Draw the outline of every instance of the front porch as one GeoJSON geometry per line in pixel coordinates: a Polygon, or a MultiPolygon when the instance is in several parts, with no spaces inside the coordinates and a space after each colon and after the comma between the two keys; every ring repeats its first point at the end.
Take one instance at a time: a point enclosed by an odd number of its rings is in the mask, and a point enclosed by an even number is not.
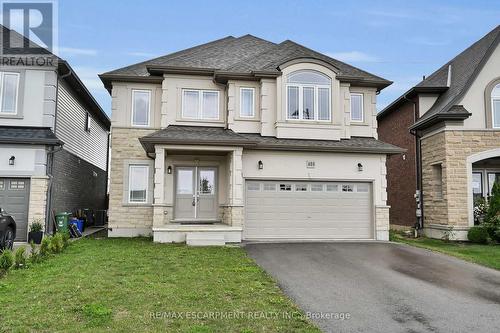
{"type": "Polygon", "coordinates": [[[165,145],[154,145],[154,154],[149,155],[154,158],[153,214],[153,238],[155,242],[168,243],[185,242],[189,245],[221,245],[241,242],[243,217],[243,202],[242,147],[234,146],[165,145]]]}

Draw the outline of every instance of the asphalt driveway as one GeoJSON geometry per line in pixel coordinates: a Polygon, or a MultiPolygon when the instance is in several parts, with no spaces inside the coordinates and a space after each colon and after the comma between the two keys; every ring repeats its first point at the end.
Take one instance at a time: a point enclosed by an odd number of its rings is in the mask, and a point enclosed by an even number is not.
{"type": "Polygon", "coordinates": [[[311,313],[312,320],[325,332],[500,332],[500,272],[440,254],[400,244],[386,243],[340,243],[251,244],[246,244],[246,250],[255,261],[277,280],[282,289],[307,313],[311,313]]]}

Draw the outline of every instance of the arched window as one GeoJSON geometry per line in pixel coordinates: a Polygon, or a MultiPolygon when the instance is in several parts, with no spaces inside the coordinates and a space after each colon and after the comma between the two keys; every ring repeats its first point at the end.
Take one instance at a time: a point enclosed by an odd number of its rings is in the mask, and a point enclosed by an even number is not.
{"type": "Polygon", "coordinates": [[[331,103],[330,99],[331,93],[331,78],[318,72],[310,70],[303,70],[294,72],[288,75],[286,83],[286,94],[287,120],[296,120],[327,121],[331,120],[331,103]]]}
{"type": "Polygon", "coordinates": [[[491,94],[491,102],[492,118],[492,122],[493,128],[500,128],[500,82],[493,87],[491,94]]]}

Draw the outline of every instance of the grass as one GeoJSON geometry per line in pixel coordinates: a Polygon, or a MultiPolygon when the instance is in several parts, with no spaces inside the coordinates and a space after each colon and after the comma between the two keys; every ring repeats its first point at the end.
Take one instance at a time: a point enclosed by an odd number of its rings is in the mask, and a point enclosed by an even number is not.
{"type": "Polygon", "coordinates": [[[196,248],[170,244],[157,244],[145,239],[84,239],[76,242],[63,252],[27,269],[12,270],[0,280],[0,332],[103,332],[117,331],[156,332],[320,332],[304,316],[302,312],[286,297],[271,278],[251,260],[240,247],[218,247],[196,248]]]}
{"type": "Polygon", "coordinates": [[[391,240],[402,243],[439,252],[469,261],[475,263],[495,269],[500,270],[500,245],[484,245],[459,242],[446,242],[441,240],[425,238],[425,237],[415,239],[413,238],[407,238],[401,235],[395,234],[391,234],[391,240]]]}

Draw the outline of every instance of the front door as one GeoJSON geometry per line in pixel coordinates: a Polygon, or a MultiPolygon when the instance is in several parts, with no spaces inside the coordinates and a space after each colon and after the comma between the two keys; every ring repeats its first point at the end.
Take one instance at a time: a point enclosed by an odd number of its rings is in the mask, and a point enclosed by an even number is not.
{"type": "Polygon", "coordinates": [[[175,217],[176,220],[215,220],[217,217],[217,169],[213,167],[178,167],[176,170],[176,185],[175,194],[176,192],[175,217]]]}

